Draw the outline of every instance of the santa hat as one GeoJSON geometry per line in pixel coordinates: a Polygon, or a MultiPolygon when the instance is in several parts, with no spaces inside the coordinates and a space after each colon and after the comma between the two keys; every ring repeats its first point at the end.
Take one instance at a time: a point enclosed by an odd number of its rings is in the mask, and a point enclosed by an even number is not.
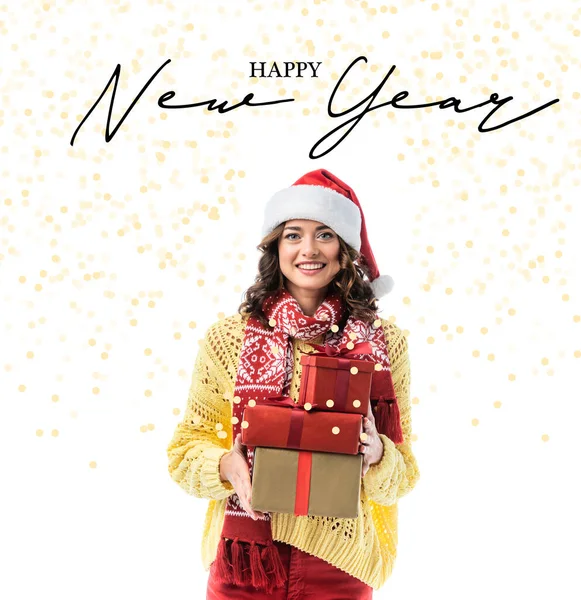
{"type": "Polygon", "coordinates": [[[326,170],[320,169],[305,174],[290,187],[278,192],[266,203],[262,231],[264,237],[281,223],[293,219],[307,219],[321,222],[330,227],[348,244],[361,253],[369,269],[371,286],[376,297],[380,298],[390,292],[395,282],[389,275],[380,275],[368,238],[363,211],[354,191],[337,177],[326,170]]]}

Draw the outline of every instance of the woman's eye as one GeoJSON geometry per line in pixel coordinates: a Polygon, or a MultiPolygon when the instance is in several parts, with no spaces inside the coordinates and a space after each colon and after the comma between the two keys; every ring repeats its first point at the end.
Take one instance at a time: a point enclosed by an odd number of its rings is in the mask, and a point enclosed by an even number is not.
{"type": "MultiPolygon", "coordinates": [[[[298,234],[294,233],[290,233],[285,236],[285,239],[291,239],[291,236],[298,236],[298,234]]],[[[329,232],[324,232],[320,235],[323,235],[330,236],[331,239],[333,236],[333,234],[329,232]]],[[[330,238],[325,238],[328,239],[330,238]]]]}

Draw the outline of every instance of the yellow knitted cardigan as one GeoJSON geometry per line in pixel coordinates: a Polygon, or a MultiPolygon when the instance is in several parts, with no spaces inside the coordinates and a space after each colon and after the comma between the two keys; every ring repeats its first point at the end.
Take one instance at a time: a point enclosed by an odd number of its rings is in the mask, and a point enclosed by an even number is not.
{"type": "MultiPolygon", "coordinates": [[[[381,587],[392,572],[397,550],[398,499],[410,492],[418,480],[420,473],[411,447],[410,374],[407,340],[399,328],[386,320],[381,319],[387,342],[393,380],[400,412],[404,442],[396,445],[386,436],[380,435],[385,449],[382,460],[370,468],[362,480],[360,513],[356,519],[305,516],[277,513],[272,514],[272,539],[284,542],[322,559],[377,589],[381,587]]],[[[185,413],[167,449],[169,474],[189,495],[210,500],[206,515],[202,540],[202,557],[204,568],[208,570],[215,557],[223,523],[226,500],[234,491],[229,482],[221,482],[219,472],[219,460],[232,447],[232,401],[237,369],[247,318],[237,314],[223,319],[210,326],[201,342],[194,369],[185,413]]],[[[297,402],[301,371],[300,352],[312,350],[309,345],[293,338],[294,370],[289,395],[297,402]]],[[[323,336],[319,336],[313,343],[323,343],[323,336]]]]}

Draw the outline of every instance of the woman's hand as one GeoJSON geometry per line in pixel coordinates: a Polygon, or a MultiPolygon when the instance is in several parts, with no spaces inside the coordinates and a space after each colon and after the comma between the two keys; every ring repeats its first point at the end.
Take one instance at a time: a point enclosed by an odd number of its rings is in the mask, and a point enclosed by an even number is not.
{"type": "Polygon", "coordinates": [[[238,434],[233,447],[231,451],[223,455],[219,463],[220,477],[221,481],[229,481],[232,485],[244,509],[255,521],[264,514],[251,508],[251,497],[252,493],[250,477],[246,453],[246,446],[241,443],[241,434],[238,434]]]}
{"type": "Polygon", "coordinates": [[[375,426],[375,419],[372,410],[370,401],[369,405],[367,415],[363,420],[363,429],[362,440],[359,447],[359,452],[363,454],[362,469],[361,477],[365,476],[371,466],[380,462],[383,456],[384,446],[375,426]]]}

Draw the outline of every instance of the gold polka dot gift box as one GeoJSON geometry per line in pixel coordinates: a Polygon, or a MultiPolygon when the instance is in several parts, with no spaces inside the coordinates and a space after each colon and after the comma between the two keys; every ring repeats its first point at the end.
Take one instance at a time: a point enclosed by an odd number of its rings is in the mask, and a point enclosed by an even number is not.
{"type": "Polygon", "coordinates": [[[242,442],[249,446],[316,451],[354,455],[358,453],[363,417],[359,414],[318,411],[318,406],[296,404],[290,397],[279,397],[281,398],[267,400],[252,406],[247,405],[244,409],[242,427],[242,442]]]}
{"type": "Polygon", "coordinates": [[[318,353],[316,354],[305,354],[301,356],[302,371],[299,394],[299,401],[300,405],[311,404],[316,404],[320,410],[366,415],[369,407],[373,373],[376,369],[376,364],[370,361],[352,359],[347,357],[333,357],[318,353]]]}

